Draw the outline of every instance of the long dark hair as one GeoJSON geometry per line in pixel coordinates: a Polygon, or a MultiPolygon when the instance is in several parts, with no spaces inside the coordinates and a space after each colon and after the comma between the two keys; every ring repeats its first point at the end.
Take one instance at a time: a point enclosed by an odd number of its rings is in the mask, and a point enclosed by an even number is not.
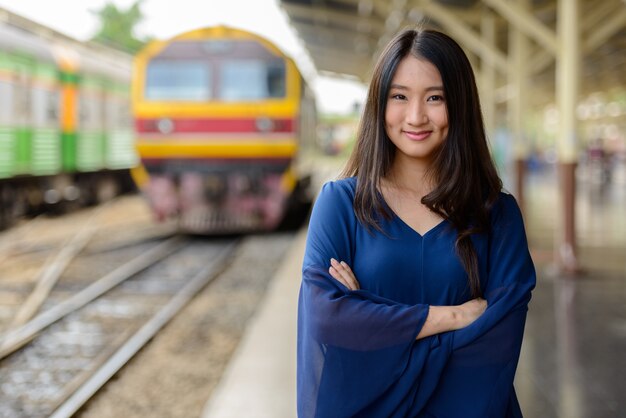
{"type": "Polygon", "coordinates": [[[380,56],[374,69],[358,131],[356,144],[342,175],[358,177],[353,208],[357,217],[366,226],[381,230],[377,219],[379,214],[387,219],[391,217],[379,192],[382,179],[390,173],[396,150],[385,130],[385,112],[390,84],[399,62],[410,54],[417,58],[427,60],[437,68],[442,78],[448,116],[448,133],[446,139],[437,151],[428,173],[434,184],[434,189],[420,200],[428,208],[449,221],[457,231],[456,251],[468,276],[470,292],[474,298],[481,295],[477,257],[470,235],[489,231],[489,213],[500,192],[502,185],[488,148],[477,89],[471,65],[462,49],[452,38],[441,32],[430,30],[419,31],[410,29],[401,32],[388,44],[380,56]]]}

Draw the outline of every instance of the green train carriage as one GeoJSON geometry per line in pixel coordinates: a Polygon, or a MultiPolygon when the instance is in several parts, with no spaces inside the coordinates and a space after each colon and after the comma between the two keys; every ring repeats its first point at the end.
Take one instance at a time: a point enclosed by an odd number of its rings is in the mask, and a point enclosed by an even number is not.
{"type": "Polygon", "coordinates": [[[96,203],[133,188],[128,170],[138,164],[134,148],[129,91],[131,56],[96,45],[82,43],[5,11],[0,20],[0,227],[8,225],[20,216],[45,211],[96,203]]]}

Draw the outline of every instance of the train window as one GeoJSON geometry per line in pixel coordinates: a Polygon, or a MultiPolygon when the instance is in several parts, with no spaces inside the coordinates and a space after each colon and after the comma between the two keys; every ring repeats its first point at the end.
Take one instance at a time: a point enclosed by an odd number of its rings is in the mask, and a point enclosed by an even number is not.
{"type": "Polygon", "coordinates": [[[284,97],[286,94],[286,82],[285,67],[284,62],[280,61],[281,62],[271,63],[267,68],[267,77],[268,89],[271,97],[284,97]]]}
{"type": "Polygon", "coordinates": [[[130,106],[128,102],[125,101],[118,104],[115,108],[116,115],[115,126],[117,128],[128,128],[132,127],[132,120],[131,115],[130,106]]]}
{"type": "Polygon", "coordinates": [[[148,100],[170,100],[193,101],[205,101],[211,99],[211,69],[205,62],[176,60],[177,61],[153,61],[148,65],[145,92],[145,98],[148,100]]]}
{"type": "Polygon", "coordinates": [[[58,104],[58,96],[56,92],[48,89],[40,88],[34,88],[32,91],[33,117],[33,123],[37,126],[48,126],[57,122],[58,104]]]}
{"type": "Polygon", "coordinates": [[[12,84],[0,80],[0,124],[6,125],[10,125],[14,123],[13,116],[13,88],[12,84]]]}
{"type": "Polygon", "coordinates": [[[81,90],[79,97],[79,113],[80,129],[97,130],[104,128],[104,114],[102,98],[97,91],[84,89],[86,90],[81,90]]]}
{"type": "Polygon", "coordinates": [[[115,130],[117,127],[117,110],[119,105],[117,97],[108,94],[105,96],[104,107],[104,122],[105,129],[110,130],[115,130]]]}
{"type": "Polygon", "coordinates": [[[54,123],[58,122],[60,102],[59,101],[59,95],[58,91],[48,91],[47,97],[46,110],[46,118],[49,123],[54,123]]]}
{"type": "Polygon", "coordinates": [[[270,98],[285,97],[285,69],[284,62],[269,62],[261,60],[233,60],[222,62],[220,75],[221,83],[219,95],[221,99],[228,101],[245,100],[260,100],[270,98]]]}
{"type": "Polygon", "coordinates": [[[25,83],[16,83],[13,88],[14,96],[14,111],[15,121],[21,124],[28,123],[30,118],[31,102],[31,98],[29,92],[29,86],[25,83]]]}
{"type": "Polygon", "coordinates": [[[79,121],[79,125],[81,129],[85,129],[85,127],[90,127],[90,121],[92,117],[91,114],[91,110],[89,104],[89,100],[88,96],[83,93],[85,92],[80,92],[79,97],[78,103],[79,121]]]}

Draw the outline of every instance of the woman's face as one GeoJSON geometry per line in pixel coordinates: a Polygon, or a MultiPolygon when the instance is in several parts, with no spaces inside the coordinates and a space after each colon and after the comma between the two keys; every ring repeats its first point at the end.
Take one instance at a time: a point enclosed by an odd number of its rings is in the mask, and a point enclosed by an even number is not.
{"type": "Polygon", "coordinates": [[[409,55],[401,60],[392,79],[387,99],[387,103],[385,111],[385,125],[387,134],[397,148],[396,158],[405,158],[428,165],[431,161],[435,150],[445,141],[448,131],[448,122],[447,109],[441,76],[436,67],[428,61],[409,55]]]}

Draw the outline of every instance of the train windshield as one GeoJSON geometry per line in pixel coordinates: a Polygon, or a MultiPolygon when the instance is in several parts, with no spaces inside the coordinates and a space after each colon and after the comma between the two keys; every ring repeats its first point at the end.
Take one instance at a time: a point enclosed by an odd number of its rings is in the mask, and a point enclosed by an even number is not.
{"type": "Polygon", "coordinates": [[[177,101],[205,101],[210,100],[212,95],[211,88],[212,71],[210,66],[206,62],[198,61],[188,61],[178,60],[174,61],[156,60],[149,63],[147,70],[146,84],[145,89],[145,97],[147,100],[166,101],[170,100],[177,101]]]}
{"type": "Polygon", "coordinates": [[[263,60],[245,59],[239,59],[222,62],[220,68],[220,76],[221,82],[219,88],[219,99],[226,101],[255,100],[261,100],[269,98],[277,98],[285,96],[285,71],[284,60],[269,62],[263,60]]]}
{"type": "Polygon", "coordinates": [[[145,89],[145,99],[155,101],[189,101],[193,102],[216,101],[234,102],[239,101],[257,101],[275,98],[284,98],[286,94],[286,70],[285,61],[281,59],[247,58],[232,58],[220,57],[209,60],[198,60],[160,59],[151,61],[148,65],[147,69],[145,89]]]}

